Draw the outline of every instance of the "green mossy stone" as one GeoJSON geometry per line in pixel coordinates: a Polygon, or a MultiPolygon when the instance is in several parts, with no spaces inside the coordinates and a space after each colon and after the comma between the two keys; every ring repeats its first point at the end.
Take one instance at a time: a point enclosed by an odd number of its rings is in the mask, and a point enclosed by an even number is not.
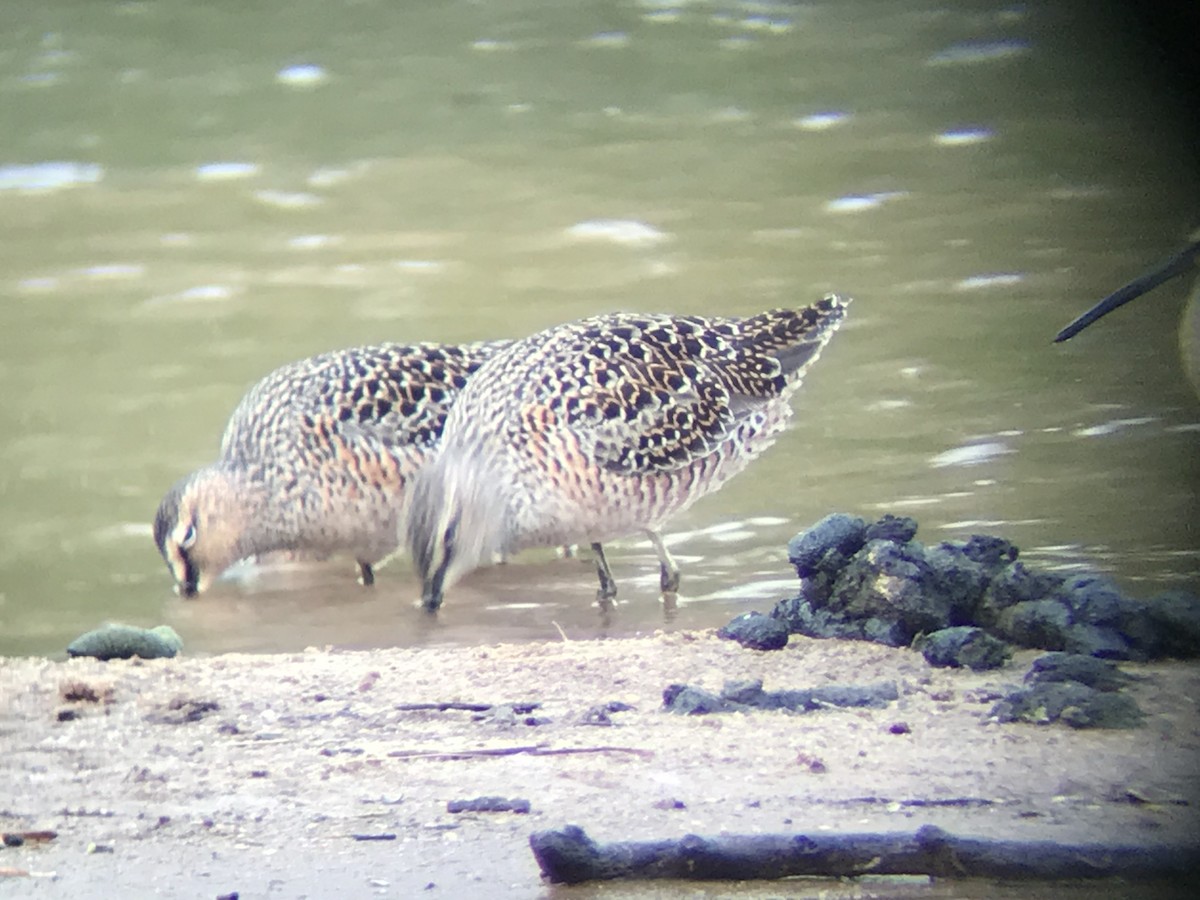
{"type": "Polygon", "coordinates": [[[112,624],[83,634],[67,647],[67,654],[72,657],[87,656],[102,660],[119,659],[128,659],[136,656],[145,659],[168,658],[176,656],[183,646],[182,640],[172,628],[164,625],[149,629],[120,624],[112,624]]]}

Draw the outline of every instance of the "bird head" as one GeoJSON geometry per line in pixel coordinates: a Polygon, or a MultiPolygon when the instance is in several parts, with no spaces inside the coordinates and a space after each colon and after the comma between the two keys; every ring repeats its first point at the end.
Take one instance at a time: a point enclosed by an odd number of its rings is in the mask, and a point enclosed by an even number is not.
{"type": "Polygon", "coordinates": [[[406,516],[407,542],[418,574],[422,581],[422,603],[431,613],[440,607],[445,590],[465,574],[504,551],[505,505],[503,487],[484,464],[482,454],[460,448],[445,448],[417,474],[408,489],[406,516]]]}
{"type": "Polygon", "coordinates": [[[210,467],[198,471],[176,483],[166,494],[160,504],[154,522],[155,542],[175,581],[177,594],[189,598],[205,591],[230,565],[249,554],[245,549],[243,537],[251,518],[247,493],[232,474],[217,468],[210,467]]]}

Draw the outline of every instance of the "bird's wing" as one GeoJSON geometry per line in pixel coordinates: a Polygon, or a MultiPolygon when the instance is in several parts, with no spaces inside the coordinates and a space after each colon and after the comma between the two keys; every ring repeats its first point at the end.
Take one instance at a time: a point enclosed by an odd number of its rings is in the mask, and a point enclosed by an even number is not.
{"type": "Polygon", "coordinates": [[[800,310],[777,310],[746,319],[624,315],[599,317],[569,326],[547,351],[559,355],[554,379],[523,384],[523,427],[527,430],[567,430],[586,457],[608,469],[630,472],[666,471],[683,467],[712,452],[769,403],[785,400],[843,318],[845,303],[835,299],[800,310]]]}
{"type": "Polygon", "coordinates": [[[222,456],[251,459],[277,453],[283,445],[297,446],[304,454],[335,458],[341,447],[362,445],[371,451],[386,449],[393,453],[429,450],[439,439],[451,403],[483,361],[505,346],[505,341],[462,345],[417,344],[413,345],[384,344],[333,352],[284,366],[267,376],[247,394],[231,418],[222,443],[222,456]]]}
{"type": "Polygon", "coordinates": [[[450,407],[473,373],[504,344],[496,342],[464,345],[421,344],[412,346],[385,345],[357,350],[348,363],[331,372],[317,399],[326,413],[335,416],[347,433],[367,434],[388,446],[415,446],[428,449],[439,440],[450,407]]]}

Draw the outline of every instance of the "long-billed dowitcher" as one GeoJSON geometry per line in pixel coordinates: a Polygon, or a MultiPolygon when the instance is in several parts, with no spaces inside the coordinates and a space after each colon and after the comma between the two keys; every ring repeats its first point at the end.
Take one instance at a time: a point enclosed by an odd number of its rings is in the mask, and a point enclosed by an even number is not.
{"type": "Polygon", "coordinates": [[[768,311],[745,319],[633,314],[603,315],[555,327],[512,344],[483,365],[451,408],[437,455],[414,478],[407,494],[407,538],[423,587],[423,605],[432,611],[440,607],[444,590],[462,575],[497,555],[506,556],[529,547],[588,542],[595,552],[601,603],[611,602],[617,591],[601,545],[605,540],[644,531],[660,558],[662,591],[677,592],[680,571],[662,542],[661,529],[667,520],[738,473],[777,438],[792,414],[788,399],[844,317],[847,301],[832,295],[805,309],[768,311]]]}
{"type": "MultiPolygon", "coordinates": [[[[1191,243],[1165,261],[1106,297],[1063,328],[1054,339],[1056,343],[1068,340],[1097,320],[1173,278],[1195,270],[1196,264],[1200,264],[1200,229],[1191,235],[1191,243]]],[[[1200,397],[1200,277],[1194,283],[1180,326],[1179,337],[1181,355],[1185,370],[1196,393],[1200,397]]]]}
{"type": "Polygon", "coordinates": [[[373,565],[399,547],[404,487],[438,442],[449,407],[477,368],[508,341],[457,346],[431,344],[367,346],[324,354],[283,366],[265,377],[245,394],[227,424],[217,461],[180,480],[162,499],[154,524],[155,541],[184,596],[192,596],[206,589],[224,570],[239,559],[279,551],[297,551],[307,554],[353,553],[365,585],[374,583],[373,565]]]}

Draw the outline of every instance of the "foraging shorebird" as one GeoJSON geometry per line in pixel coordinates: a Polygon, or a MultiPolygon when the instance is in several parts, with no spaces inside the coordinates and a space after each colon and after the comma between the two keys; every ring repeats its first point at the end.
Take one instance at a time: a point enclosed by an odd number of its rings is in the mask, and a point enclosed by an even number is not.
{"type": "Polygon", "coordinates": [[[284,366],[272,372],[247,392],[227,423],[217,461],[180,480],[163,497],[154,524],[154,538],[183,596],[195,596],[238,559],[279,551],[297,551],[307,554],[353,553],[365,585],[374,583],[373,565],[398,548],[405,486],[436,445],[452,402],[483,362],[510,342],[457,345],[432,344],[367,346],[324,354],[284,366]]]}
{"type": "Polygon", "coordinates": [[[644,531],[659,556],[663,592],[677,592],[680,571],[662,542],[661,529],[669,518],[720,487],[774,442],[792,415],[789,398],[844,317],[847,301],[832,295],[805,309],[768,311],[745,319],[633,314],[603,315],[552,328],[508,346],[480,369],[451,408],[437,455],[414,478],[407,493],[406,538],[423,585],[422,604],[436,611],[447,586],[496,555],[507,556],[526,548],[588,542],[595,553],[601,605],[611,602],[617,591],[601,545],[605,540],[644,531]]]}
{"type": "MultiPolygon", "coordinates": [[[[1200,263],[1200,231],[1192,234],[1192,243],[1152,270],[1135,279],[1108,296],[1063,328],[1054,339],[1055,343],[1066,341],[1100,318],[1172,279],[1193,270],[1195,265],[1200,263]]],[[[1200,395],[1200,278],[1194,284],[1180,328],[1180,349],[1185,369],[1197,394],[1200,395]]]]}

